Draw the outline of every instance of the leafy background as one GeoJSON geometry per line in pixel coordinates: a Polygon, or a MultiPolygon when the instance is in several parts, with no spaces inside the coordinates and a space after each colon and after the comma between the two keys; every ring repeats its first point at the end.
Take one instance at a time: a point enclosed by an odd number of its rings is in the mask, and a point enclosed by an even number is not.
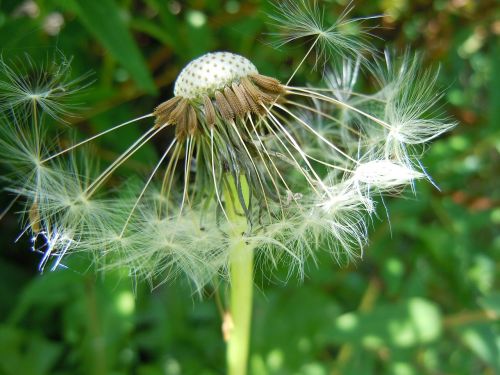
{"type": "MultiPolygon", "coordinates": [[[[375,43],[403,50],[407,46],[423,52],[427,63],[441,66],[440,82],[447,92],[443,109],[460,123],[452,133],[436,141],[423,162],[440,186],[441,192],[426,183],[417,184],[417,197],[386,200],[391,220],[374,220],[370,245],[362,261],[342,268],[326,257],[309,266],[305,280],[286,283],[259,275],[255,304],[251,362],[251,374],[359,375],[380,374],[500,374],[500,295],[498,288],[500,249],[500,44],[500,6],[495,0],[379,0],[357,2],[353,15],[383,14],[375,43]]],[[[0,285],[0,375],[84,374],[136,374],[141,375],[224,374],[224,347],[220,332],[221,320],[210,289],[201,302],[182,280],[150,290],[149,285],[132,283],[125,271],[102,274],[86,271],[87,259],[70,258],[67,269],[41,275],[36,270],[39,257],[29,251],[29,242],[24,237],[15,242],[20,225],[13,211],[1,220],[0,285]]],[[[196,0],[185,1],[151,0],[74,0],[4,1],[0,1],[0,49],[6,62],[27,53],[40,63],[64,55],[73,58],[74,76],[94,71],[95,83],[86,91],[79,117],[71,119],[71,126],[86,135],[150,111],[156,104],[170,96],[176,75],[190,59],[211,50],[228,50],[250,57],[263,73],[285,79],[303,55],[307,44],[277,51],[266,44],[271,28],[264,13],[271,7],[264,1],[196,0]]],[[[146,124],[104,139],[97,151],[104,160],[112,158],[146,128],[146,124]]],[[[139,167],[157,157],[154,145],[142,151],[135,159],[139,167]]],[[[328,18],[340,13],[346,1],[323,1],[328,18]]],[[[12,197],[2,193],[1,201],[5,208],[12,197]]]]}

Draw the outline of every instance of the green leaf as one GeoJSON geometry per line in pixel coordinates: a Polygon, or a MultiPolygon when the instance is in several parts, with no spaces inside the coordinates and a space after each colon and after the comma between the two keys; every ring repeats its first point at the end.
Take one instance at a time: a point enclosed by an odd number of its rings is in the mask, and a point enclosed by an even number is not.
{"type": "Polygon", "coordinates": [[[160,0],[145,0],[145,3],[153,10],[158,13],[159,25],[157,26],[163,30],[162,34],[167,35],[170,42],[169,44],[176,53],[182,56],[185,52],[185,41],[183,37],[183,32],[184,24],[180,22],[179,17],[173,14],[168,8],[167,2],[160,0]]]}
{"type": "Polygon", "coordinates": [[[161,26],[146,19],[139,18],[131,20],[130,25],[132,28],[138,31],[149,35],[154,38],[155,38],[164,44],[173,47],[176,45],[175,39],[163,28],[161,26]]]}
{"type": "Polygon", "coordinates": [[[79,18],[88,31],[93,34],[115,59],[127,69],[139,87],[149,93],[156,93],[157,89],[145,61],[126,24],[121,16],[121,10],[113,0],[79,0],[74,1],[60,2],[68,11],[75,10],[79,18]]]}
{"type": "Polygon", "coordinates": [[[13,375],[17,374],[30,375],[42,375],[52,373],[51,369],[55,366],[63,350],[62,345],[58,344],[37,336],[28,330],[24,331],[4,325],[0,326],[0,351],[2,354],[0,357],[0,373],[4,375],[13,375]]]}
{"type": "Polygon", "coordinates": [[[496,373],[500,372],[500,344],[497,333],[492,326],[483,324],[481,325],[472,326],[463,330],[461,334],[461,338],[465,345],[468,347],[482,360],[493,367],[496,371],[496,373]]]}
{"type": "MultiPolygon", "coordinates": [[[[60,306],[74,294],[74,291],[80,288],[78,283],[83,278],[75,272],[64,270],[58,272],[51,272],[44,275],[39,275],[31,280],[26,286],[18,298],[17,304],[10,314],[8,322],[16,324],[26,317],[33,308],[37,307],[37,312],[36,319],[42,319],[50,314],[55,308],[60,306]],[[65,288],[61,288],[61,285],[65,285],[65,288]]],[[[31,320],[35,320],[33,317],[31,320]]]]}
{"type": "Polygon", "coordinates": [[[500,292],[494,292],[492,293],[487,295],[479,299],[479,305],[481,305],[485,310],[490,311],[497,315],[497,316],[500,315],[500,292]]]}
{"type": "Polygon", "coordinates": [[[370,313],[347,313],[337,318],[332,328],[326,331],[325,341],[340,344],[347,343],[361,345],[371,348],[377,348],[384,345],[400,348],[408,348],[423,344],[427,344],[436,341],[441,335],[442,324],[441,315],[437,305],[427,300],[419,298],[412,298],[400,304],[394,305],[384,305],[376,306],[370,313]]]}
{"type": "MultiPolygon", "coordinates": [[[[495,103],[499,103],[500,97],[500,68],[497,59],[497,63],[494,62],[495,58],[493,57],[493,61],[492,65],[493,69],[491,76],[490,95],[491,93],[490,104],[490,127],[492,130],[496,129],[500,121],[500,106],[493,104],[495,103]]],[[[500,56],[500,47],[497,43],[491,56],[500,56]]]]}

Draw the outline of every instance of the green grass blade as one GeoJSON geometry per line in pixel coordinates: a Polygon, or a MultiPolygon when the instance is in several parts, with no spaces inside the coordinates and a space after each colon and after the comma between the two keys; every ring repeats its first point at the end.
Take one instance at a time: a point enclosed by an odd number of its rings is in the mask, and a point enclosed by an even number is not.
{"type": "Polygon", "coordinates": [[[143,57],[124,21],[120,16],[121,10],[113,0],[81,0],[65,2],[71,10],[76,10],[78,16],[82,23],[99,41],[106,49],[130,74],[139,87],[149,93],[155,93],[157,89],[143,57]]]}

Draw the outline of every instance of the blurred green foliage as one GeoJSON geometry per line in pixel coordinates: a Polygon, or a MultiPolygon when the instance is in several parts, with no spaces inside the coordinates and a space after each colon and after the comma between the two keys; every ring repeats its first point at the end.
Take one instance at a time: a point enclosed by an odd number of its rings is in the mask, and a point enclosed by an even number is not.
{"type": "MultiPolygon", "coordinates": [[[[452,133],[436,141],[423,162],[441,190],[420,182],[416,197],[386,201],[391,220],[374,221],[370,244],[362,261],[342,268],[326,257],[309,265],[305,281],[283,283],[278,275],[270,281],[264,272],[258,275],[252,343],[251,373],[257,375],[301,374],[307,375],[432,374],[500,374],[500,295],[498,280],[500,253],[500,5],[496,0],[381,0],[357,2],[353,15],[385,14],[376,33],[378,46],[410,47],[423,52],[429,64],[441,64],[440,80],[447,93],[443,109],[460,123],[452,133]]],[[[29,252],[29,242],[23,237],[16,242],[19,224],[13,212],[3,217],[0,260],[0,375],[124,374],[157,375],[224,374],[224,346],[220,332],[221,320],[210,289],[201,302],[182,281],[149,290],[149,285],[135,284],[125,273],[96,274],[85,270],[87,259],[69,258],[66,269],[40,275],[35,272],[39,256],[29,252]]],[[[0,1],[0,42],[2,57],[7,61],[27,53],[38,61],[72,55],[74,76],[93,70],[96,83],[87,90],[79,117],[71,119],[72,126],[87,135],[148,111],[170,95],[177,72],[192,58],[211,50],[229,50],[249,57],[263,73],[285,79],[308,48],[304,44],[277,51],[265,43],[270,27],[264,14],[271,6],[264,1],[204,0],[176,1],[162,0],[43,0],[35,1],[5,0],[0,1]]],[[[105,137],[97,151],[105,160],[121,152],[142,130],[128,128],[116,136],[105,137]]],[[[139,169],[156,156],[155,146],[140,151],[134,161],[139,169]]],[[[346,1],[323,1],[331,17],[341,12],[346,1]]],[[[12,197],[3,193],[1,200],[5,208],[12,197]]]]}

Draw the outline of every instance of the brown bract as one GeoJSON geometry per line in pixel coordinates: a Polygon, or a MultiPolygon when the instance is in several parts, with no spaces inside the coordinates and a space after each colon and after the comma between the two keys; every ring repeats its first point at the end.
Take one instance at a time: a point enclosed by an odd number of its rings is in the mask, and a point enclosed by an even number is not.
{"type": "Polygon", "coordinates": [[[174,97],[162,103],[154,111],[156,128],[171,125],[176,125],[176,138],[182,140],[188,135],[193,135],[199,130],[201,122],[210,127],[216,126],[217,120],[232,121],[236,119],[243,119],[250,114],[260,115],[263,111],[263,106],[270,105],[279,100],[286,92],[285,88],[277,79],[259,74],[251,74],[237,82],[233,82],[230,86],[226,86],[212,93],[207,93],[200,98],[190,99],[179,96],[174,97]]]}

